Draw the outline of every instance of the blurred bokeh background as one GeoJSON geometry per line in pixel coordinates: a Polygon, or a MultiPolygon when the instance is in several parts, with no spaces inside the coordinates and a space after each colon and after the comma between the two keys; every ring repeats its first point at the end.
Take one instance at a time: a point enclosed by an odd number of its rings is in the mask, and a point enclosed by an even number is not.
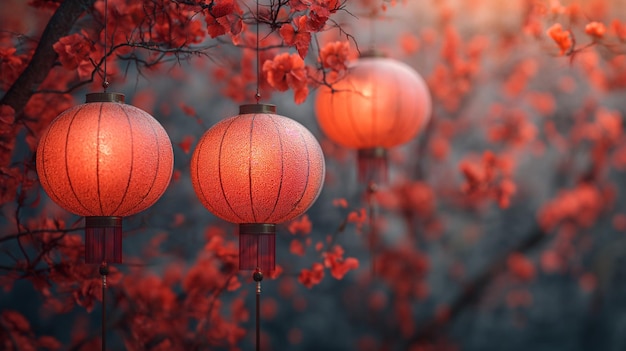
{"type": "MultiPolygon", "coordinates": [[[[626,206],[625,199],[626,142],[622,125],[626,107],[626,4],[625,0],[551,1],[529,0],[462,0],[394,1],[346,0],[330,17],[323,31],[314,31],[308,53],[303,58],[311,78],[321,69],[318,53],[330,42],[348,41],[352,58],[371,47],[411,66],[427,81],[434,105],[430,121],[413,141],[390,151],[389,184],[381,185],[369,199],[367,186],[357,182],[356,153],[327,140],[315,120],[315,81],[310,78],[308,99],[296,105],[293,91],[277,92],[262,74],[262,100],[277,105],[278,113],[303,123],[318,139],[326,155],[327,175],[321,195],[304,217],[279,225],[276,251],[280,273],[263,281],[262,324],[263,350],[625,350],[626,314],[626,206]],[[358,268],[345,270],[328,262],[333,254],[342,262],[358,259],[358,268]],[[375,247],[368,245],[373,228],[379,234],[375,247]]],[[[173,55],[157,42],[121,48],[110,56],[111,91],[126,93],[127,102],[152,114],[166,129],[174,146],[175,172],[168,190],[152,208],[124,220],[124,261],[110,278],[108,325],[110,350],[253,350],[254,285],[250,273],[236,271],[236,226],[217,219],[197,201],[189,176],[190,156],[203,133],[219,120],[237,114],[239,104],[255,102],[254,1],[237,1],[244,24],[240,35],[230,33],[210,38],[204,28],[199,43],[184,42],[173,55]]],[[[0,110],[1,192],[0,280],[0,348],[8,350],[54,349],[89,350],[97,348],[100,329],[100,283],[97,268],[82,264],[82,220],[55,205],[39,187],[34,166],[34,148],[43,130],[60,111],[83,102],[85,93],[101,89],[98,73],[88,82],[96,61],[85,58],[73,68],[57,62],[21,111],[0,110]]],[[[0,3],[0,93],[5,96],[24,69],[50,18],[64,1],[5,0],[0,3]]],[[[195,18],[206,27],[206,8],[212,1],[109,0],[111,31],[122,42],[150,18],[170,13],[191,19],[179,27],[188,33],[195,18]],[[182,15],[175,10],[186,6],[196,9],[182,15]]],[[[97,0],[73,25],[70,33],[79,33],[93,44],[85,51],[98,53],[103,3],[97,0]]],[[[329,1],[260,1],[262,12],[283,4],[278,18],[283,25],[329,1]]],[[[294,49],[265,23],[260,26],[263,61],[294,49]]]]}

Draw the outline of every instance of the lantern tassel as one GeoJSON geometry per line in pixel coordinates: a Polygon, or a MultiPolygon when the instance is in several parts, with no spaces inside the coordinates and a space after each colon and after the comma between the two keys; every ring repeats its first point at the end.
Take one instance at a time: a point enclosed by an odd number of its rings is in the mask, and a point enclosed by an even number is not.
{"type": "Polygon", "coordinates": [[[101,264],[102,262],[113,263],[122,263],[122,217],[108,216],[90,216],[85,218],[85,262],[89,264],[101,264]]]}
{"type": "Polygon", "coordinates": [[[386,149],[379,147],[366,149],[359,149],[357,157],[358,165],[358,179],[363,184],[368,184],[372,183],[379,184],[387,184],[388,178],[388,161],[386,149]]]}
{"type": "Polygon", "coordinates": [[[249,224],[239,224],[239,270],[252,270],[259,269],[264,272],[271,272],[275,270],[275,224],[265,224],[253,223],[249,224]]]}

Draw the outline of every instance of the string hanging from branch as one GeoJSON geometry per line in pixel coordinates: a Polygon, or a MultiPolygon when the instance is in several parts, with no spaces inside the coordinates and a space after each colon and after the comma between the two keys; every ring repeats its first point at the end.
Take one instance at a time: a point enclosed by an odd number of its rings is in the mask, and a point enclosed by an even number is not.
{"type": "Polygon", "coordinates": [[[107,74],[108,26],[108,1],[104,0],[103,92],[86,94],[86,103],[71,108],[63,112],[53,120],[41,137],[37,150],[36,163],[40,183],[51,200],[70,212],[85,217],[85,263],[99,265],[99,272],[102,278],[102,350],[106,350],[106,293],[109,264],[122,263],[122,217],[133,215],[150,207],[163,195],[170,181],[173,171],[173,149],[167,133],[157,120],[145,111],[125,103],[124,94],[106,92],[109,85],[107,74]]]}
{"type": "Polygon", "coordinates": [[[241,105],[238,115],[220,121],[203,135],[193,153],[191,163],[191,177],[195,192],[199,199],[208,210],[224,220],[238,224],[239,240],[239,270],[253,271],[252,277],[256,284],[256,350],[260,350],[260,298],[263,276],[275,270],[276,251],[275,246],[276,224],[292,220],[305,212],[313,203],[321,191],[325,174],[325,161],[320,145],[312,134],[301,124],[287,117],[276,114],[276,106],[267,104],[260,104],[260,70],[259,39],[260,35],[259,4],[257,0],[256,5],[256,32],[257,84],[255,96],[256,104],[241,105]]]}

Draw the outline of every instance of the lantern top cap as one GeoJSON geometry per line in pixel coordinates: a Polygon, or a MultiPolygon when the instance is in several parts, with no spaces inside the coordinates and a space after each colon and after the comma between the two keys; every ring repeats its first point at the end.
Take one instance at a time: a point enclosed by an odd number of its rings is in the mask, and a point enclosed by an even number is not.
{"type": "Polygon", "coordinates": [[[374,49],[369,49],[365,51],[361,52],[359,58],[386,58],[387,56],[382,51],[374,49]]]}
{"type": "Polygon", "coordinates": [[[106,92],[108,93],[90,93],[86,95],[86,103],[103,102],[111,102],[124,103],[125,101],[125,95],[120,93],[110,93],[106,92]]]}
{"type": "Polygon", "coordinates": [[[240,106],[239,114],[244,114],[265,113],[276,114],[276,106],[271,104],[246,104],[240,106]]]}

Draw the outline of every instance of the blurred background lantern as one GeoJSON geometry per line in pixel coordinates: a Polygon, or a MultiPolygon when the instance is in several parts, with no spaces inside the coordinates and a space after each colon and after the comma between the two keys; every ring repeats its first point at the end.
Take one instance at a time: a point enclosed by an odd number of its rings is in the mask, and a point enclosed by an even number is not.
{"type": "Polygon", "coordinates": [[[201,138],[193,154],[191,162],[191,179],[198,198],[211,213],[227,221],[239,224],[240,270],[259,270],[265,272],[273,271],[275,267],[275,224],[293,219],[305,212],[313,203],[321,191],[325,174],[325,162],[319,143],[306,128],[294,120],[276,114],[276,106],[264,104],[253,104],[240,106],[240,114],[221,121],[208,130],[201,138]]]}
{"type": "Polygon", "coordinates": [[[419,74],[407,65],[401,62],[374,54],[366,54],[349,66],[345,74],[332,84],[332,89],[324,85],[319,88],[315,103],[317,120],[322,130],[328,138],[340,145],[358,150],[358,168],[359,180],[365,183],[384,183],[387,179],[387,149],[408,142],[426,125],[431,113],[431,98],[426,84],[419,74]]]}
{"type": "Polygon", "coordinates": [[[61,207],[77,215],[85,216],[85,262],[90,263],[122,263],[122,217],[132,215],[148,208],[158,200],[167,188],[173,171],[173,150],[168,136],[162,126],[151,115],[140,109],[124,103],[124,95],[116,93],[94,93],[87,95],[86,103],[69,109],[60,114],[50,125],[40,140],[37,151],[37,172],[42,186],[51,199],[61,207]]]}

